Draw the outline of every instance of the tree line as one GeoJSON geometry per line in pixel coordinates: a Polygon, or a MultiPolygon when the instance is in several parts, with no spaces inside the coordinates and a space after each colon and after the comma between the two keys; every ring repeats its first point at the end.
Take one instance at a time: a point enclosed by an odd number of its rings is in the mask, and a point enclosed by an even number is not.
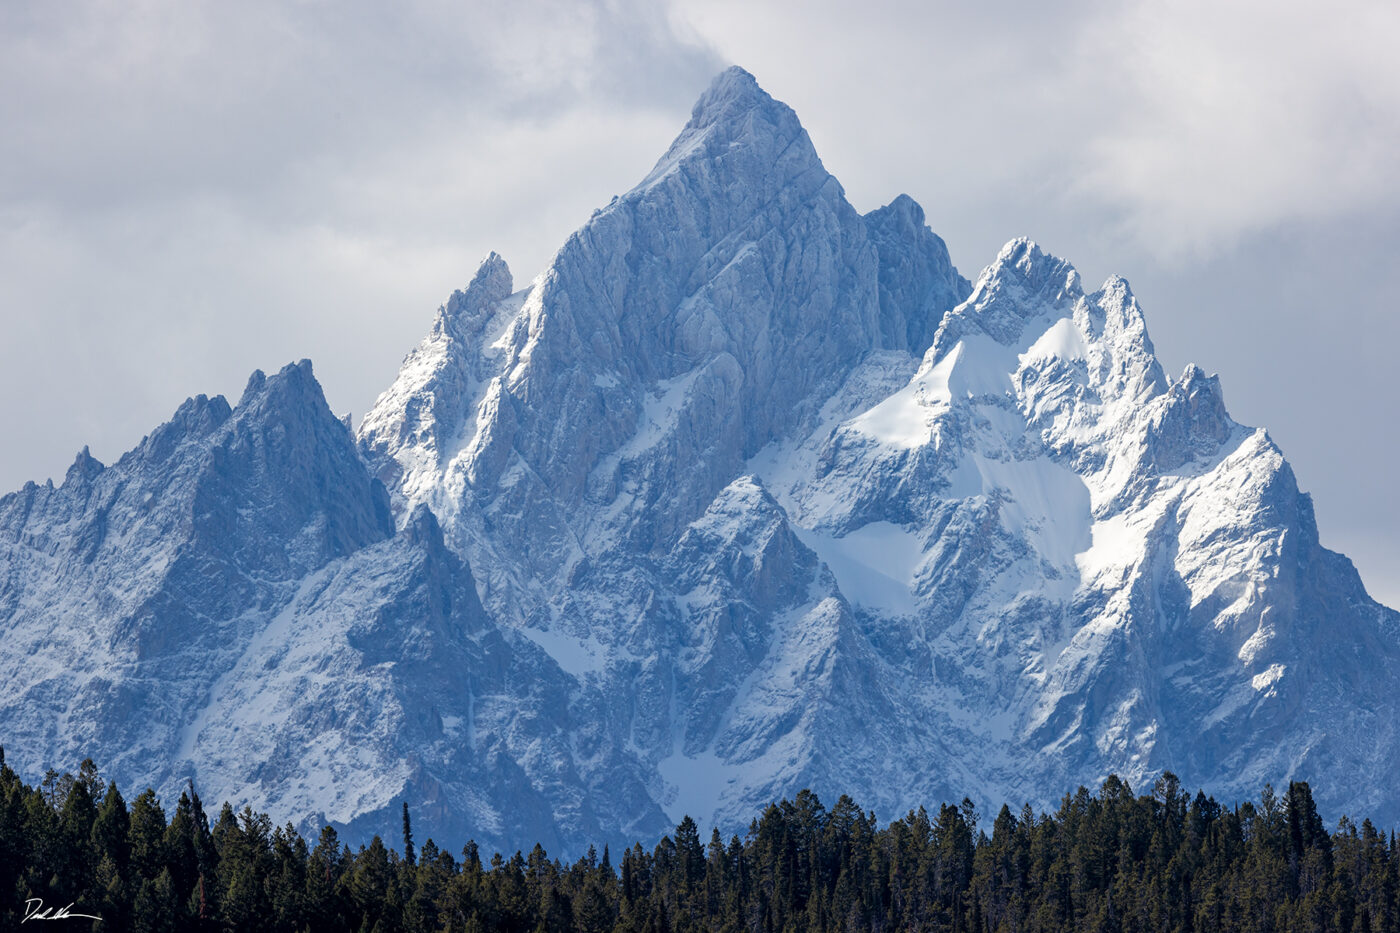
{"type": "Polygon", "coordinates": [[[128,804],[114,783],[103,783],[90,759],[74,775],[51,772],[31,787],[6,765],[0,749],[0,929],[16,929],[28,919],[62,919],[67,928],[109,931],[358,931],[386,933],[457,931],[635,933],[929,930],[992,933],[1047,931],[1248,931],[1370,933],[1400,930],[1400,853],[1395,836],[1345,818],[1329,833],[1318,813],[1309,784],[1293,781],[1282,795],[1267,786],[1258,801],[1225,806],[1199,792],[1192,797],[1169,772],[1142,796],[1111,775],[1096,793],[1081,787],[1049,814],[1003,807],[987,826],[970,802],[912,811],[884,827],[844,795],[829,810],[808,790],[764,809],[741,838],[712,831],[707,844],[689,816],[649,851],[637,843],[616,859],[606,846],[567,864],[540,848],[486,859],[471,841],[456,855],[428,840],[416,848],[406,802],[400,849],[377,837],[353,850],[327,826],[313,843],[263,814],[225,804],[211,824],[193,787],[184,791],[169,813],[149,788],[128,804]]]}

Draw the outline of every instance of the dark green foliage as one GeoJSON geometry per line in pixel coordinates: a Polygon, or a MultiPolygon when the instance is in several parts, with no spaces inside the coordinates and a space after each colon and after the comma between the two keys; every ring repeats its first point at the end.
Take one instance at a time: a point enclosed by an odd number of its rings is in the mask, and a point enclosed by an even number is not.
{"type": "Polygon", "coordinates": [[[1334,834],[1326,831],[1307,783],[1293,782],[1282,795],[1266,786],[1259,802],[1228,808],[1199,792],[1192,798],[1169,773],[1142,797],[1111,775],[1096,795],[1081,787],[1049,815],[1002,807],[987,827],[969,802],[912,811],[884,828],[845,795],[828,811],[810,791],[767,807],[742,838],[711,831],[706,844],[689,816],[649,852],[636,843],[615,864],[607,846],[565,866],[538,845],[507,858],[498,852],[484,865],[475,843],[468,843],[459,861],[429,838],[416,850],[405,803],[402,856],[377,837],[353,854],[327,826],[312,847],[290,825],[274,828],[266,815],[224,805],[212,829],[193,786],[181,795],[169,819],[150,789],[127,805],[115,785],[103,785],[92,762],[84,762],[77,777],[49,772],[37,787],[28,787],[6,766],[0,751],[0,929],[18,928],[28,898],[104,918],[101,923],[71,918],[66,928],[120,931],[295,931],[639,933],[935,930],[974,933],[1037,933],[1041,931],[1311,933],[1400,932],[1400,842],[1371,824],[1343,818],[1334,834]]]}
{"type": "Polygon", "coordinates": [[[410,866],[415,865],[415,851],[412,837],[410,813],[407,802],[404,801],[402,807],[403,836],[404,850],[404,861],[410,866]]]}

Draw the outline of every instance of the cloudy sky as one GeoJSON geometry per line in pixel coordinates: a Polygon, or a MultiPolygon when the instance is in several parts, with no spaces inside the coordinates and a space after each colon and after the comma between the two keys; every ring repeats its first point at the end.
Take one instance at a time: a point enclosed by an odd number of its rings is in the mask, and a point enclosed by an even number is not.
{"type": "Polygon", "coordinates": [[[1190,361],[1220,375],[1234,417],[1270,429],[1316,502],[1323,543],[1352,557],[1374,595],[1400,606],[1400,442],[1395,358],[1400,349],[1400,8],[1392,0],[995,3],[688,0],[478,0],[189,2],[185,0],[9,0],[0,14],[0,490],[62,474],[81,445],[111,462],[193,393],[238,395],[249,372],[310,356],[334,409],[362,414],[430,323],[433,310],[495,248],[526,282],[593,209],[640,180],[684,122],[694,99],[720,68],[737,62],[800,114],[824,160],[862,211],[909,192],[971,278],[1011,236],[1028,235],[1077,264],[1089,283],[1120,272],[1134,284],[1165,367],[1174,374],[1190,361]]]}

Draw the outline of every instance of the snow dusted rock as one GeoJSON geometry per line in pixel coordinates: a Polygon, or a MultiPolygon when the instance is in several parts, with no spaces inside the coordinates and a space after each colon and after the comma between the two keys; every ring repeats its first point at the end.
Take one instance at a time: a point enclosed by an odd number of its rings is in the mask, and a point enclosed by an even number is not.
{"type": "Polygon", "coordinates": [[[445,548],[435,517],[419,508],[396,534],[385,489],[365,471],[348,428],[331,414],[305,361],[268,378],[256,372],[238,406],[198,396],[111,468],[81,453],[61,487],[32,485],[0,501],[0,617],[4,640],[0,669],[7,685],[0,706],[9,761],[31,773],[91,756],[128,788],[152,784],[169,798],[190,778],[211,799],[245,802],[314,829],[326,818],[363,837],[392,828],[401,800],[411,798],[426,831],[503,845],[519,837],[563,842],[560,828],[595,837],[613,824],[599,820],[570,763],[569,680],[533,643],[505,636],[484,614],[466,564],[445,548]],[[536,763],[536,787],[523,778],[519,758],[536,763]]]}
{"type": "MultiPolygon", "coordinates": [[[[903,245],[890,244],[893,232],[916,225],[921,212],[904,198],[872,224],[887,243],[881,248],[824,168],[792,111],[765,95],[746,72],[731,68],[700,99],[686,128],[642,184],[610,205],[570,238],[528,294],[514,325],[507,327],[501,359],[459,456],[441,469],[438,479],[402,483],[402,496],[435,505],[457,546],[529,554],[531,578],[557,577],[573,558],[579,535],[631,536],[632,546],[656,553],[734,477],[754,451],[812,419],[850,367],[875,347],[907,348],[908,333],[931,332],[942,312],[966,293],[942,243],[926,229],[903,245]],[[603,527],[580,529],[573,515],[580,499],[598,504],[603,527]],[[474,500],[492,523],[490,535],[472,515],[458,522],[445,517],[474,500]]],[[[455,370],[445,362],[430,384],[420,384],[422,349],[361,427],[362,445],[388,475],[422,461],[422,445],[405,448],[395,442],[409,399],[439,395],[455,370]]],[[[501,603],[532,605],[517,587],[509,587],[501,603]]],[[[487,605],[497,610],[496,589],[488,582],[487,605]]]]}
{"type": "MultiPolygon", "coordinates": [[[[1218,382],[1193,367],[1169,385],[1155,360],[1140,309],[1121,278],[1086,296],[1072,268],[1025,241],[1013,241],[983,275],[969,300],[946,316],[919,370],[906,386],[834,430],[808,476],[785,474],[791,519],[844,533],[845,541],[889,516],[923,538],[908,553],[911,624],[876,642],[895,666],[911,636],[929,641],[929,654],[904,665],[911,678],[927,667],[952,685],[954,702],[996,728],[978,738],[983,767],[970,775],[975,786],[999,786],[990,799],[1034,797],[1036,788],[1097,779],[1114,770],[1138,785],[1168,767],[1189,780],[1247,797],[1267,780],[1314,775],[1338,808],[1394,815],[1396,803],[1374,790],[1361,797],[1348,773],[1373,774],[1376,788],[1394,753],[1394,727],[1376,715],[1396,688],[1395,614],[1369,601],[1348,561],[1319,547],[1309,502],[1267,435],[1238,426],[1226,415],[1218,382]],[[1289,644],[1289,660],[1263,657],[1263,646],[1289,644]],[[1362,741],[1357,724],[1385,738],[1378,744],[1362,741]]],[[[848,596],[868,584],[869,569],[840,570],[839,556],[829,562],[848,596]]],[[[872,615],[891,615],[894,601],[867,599],[872,615]]],[[[766,458],[776,465],[802,458],[780,452],[766,458]]]]}
{"type": "Polygon", "coordinates": [[[511,849],[537,841],[568,855],[592,843],[652,840],[684,814],[739,830],[755,806],[808,785],[825,797],[848,792],[886,817],[943,799],[1050,805],[1064,790],[1117,772],[1139,788],[1167,767],[1220,795],[1252,797],[1266,780],[1313,779],[1327,809],[1400,821],[1393,781],[1400,616],[1370,600],[1349,561],[1320,547],[1310,504],[1272,440],[1230,420],[1218,380],[1191,366],[1174,382],[1161,371],[1138,302],[1120,277],[1088,293],[1074,268],[1025,239],[1011,241],[971,286],[907,196],[862,217],[823,167],[794,114],[734,68],[705,92],[675,143],[639,185],[596,213],[524,290],[494,253],[449,301],[354,437],[330,415],[305,363],[253,381],[238,407],[199,397],[110,469],[81,454],[60,488],[31,486],[0,501],[0,673],[13,687],[0,702],[9,759],[33,771],[91,754],[125,782],[151,781],[168,794],[192,774],[207,798],[253,803],[280,819],[332,820],[356,833],[391,832],[398,801],[408,799],[421,834],[511,849]]]}
{"type": "MultiPolygon", "coordinates": [[[[675,817],[688,808],[723,820],[747,801],[810,784],[827,793],[851,791],[889,813],[938,796],[1047,801],[1051,791],[1117,771],[1139,785],[1167,767],[1226,792],[1252,795],[1264,779],[1333,774],[1324,756],[1379,776],[1394,746],[1305,737],[1275,698],[1309,649],[1278,662],[1244,645],[1269,643],[1286,615],[1318,619],[1321,604],[1356,607],[1327,624],[1376,649],[1370,708],[1391,707],[1394,615],[1370,602],[1343,561],[1320,549],[1306,504],[1265,439],[1228,419],[1217,381],[1192,368],[1172,383],[1158,365],[1140,307],[1122,278],[1086,293],[1075,269],[1027,240],[1011,241],[971,288],[907,196],[862,218],[851,209],[792,114],[736,68],[719,77],[657,168],[567,241],[507,327],[491,396],[462,435],[491,439],[395,493],[434,506],[454,547],[471,558],[489,611],[565,659],[619,748],[630,743],[653,796],[675,817]],[[1278,723],[1265,746],[1257,736],[1266,721],[1278,723]]],[[[362,447],[386,476],[415,462],[417,449],[393,449],[373,416],[360,431],[362,447]]],[[[412,365],[378,407],[401,409],[412,365]]],[[[1334,781],[1336,807],[1355,807],[1350,778],[1334,781]]]]}
{"type": "Polygon", "coordinates": [[[971,287],[952,265],[945,245],[926,225],[923,209],[907,195],[900,195],[890,204],[865,216],[868,233],[880,252],[879,295],[882,331],[879,344],[882,348],[902,350],[920,357],[930,344],[946,310],[956,305],[970,293],[971,287]],[[903,334],[898,331],[901,321],[904,326],[903,334]]]}
{"type": "Polygon", "coordinates": [[[492,252],[465,290],[456,292],[439,310],[431,332],[408,357],[396,382],[360,426],[365,436],[374,436],[376,460],[384,468],[380,478],[396,490],[415,490],[445,465],[470,438],[460,436],[484,397],[504,335],[527,292],[512,295],[512,277],[504,260],[492,252]]]}
{"type": "Polygon", "coordinates": [[[122,773],[161,773],[175,765],[185,712],[200,707],[209,669],[225,664],[258,622],[287,599],[302,575],[393,534],[385,491],[370,480],[355,456],[346,427],[331,417],[305,362],[268,379],[255,373],[237,410],[220,398],[194,397],[117,464],[105,468],[83,451],[60,487],[30,485],[0,501],[0,573],[6,650],[0,656],[5,681],[4,720],[12,757],[39,767],[51,758],[90,750],[122,773]]]}

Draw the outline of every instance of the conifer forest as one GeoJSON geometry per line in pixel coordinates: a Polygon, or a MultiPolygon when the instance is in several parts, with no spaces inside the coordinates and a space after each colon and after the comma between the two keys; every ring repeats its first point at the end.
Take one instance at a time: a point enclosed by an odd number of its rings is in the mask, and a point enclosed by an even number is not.
{"type": "Polygon", "coordinates": [[[5,765],[0,751],[0,928],[17,929],[29,920],[58,920],[58,929],[116,931],[359,931],[368,933],[690,931],[1007,931],[1336,931],[1342,933],[1400,931],[1400,854],[1395,835],[1345,817],[1329,832],[1305,782],[1264,789],[1258,800],[1227,805],[1184,789],[1170,772],[1142,795],[1111,775],[1096,792],[1080,787],[1049,814],[1003,807],[993,816],[978,814],[970,801],[910,812],[884,826],[845,795],[828,808],[809,791],[765,808],[741,836],[708,835],[688,817],[651,848],[601,849],[567,863],[536,846],[527,852],[483,853],[470,841],[457,852],[414,838],[411,813],[405,803],[401,838],[350,848],[327,826],[314,841],[247,808],[237,813],[227,803],[211,820],[193,787],[168,804],[147,789],[129,801],[86,760],[76,775],[50,772],[34,787],[5,765]]]}

